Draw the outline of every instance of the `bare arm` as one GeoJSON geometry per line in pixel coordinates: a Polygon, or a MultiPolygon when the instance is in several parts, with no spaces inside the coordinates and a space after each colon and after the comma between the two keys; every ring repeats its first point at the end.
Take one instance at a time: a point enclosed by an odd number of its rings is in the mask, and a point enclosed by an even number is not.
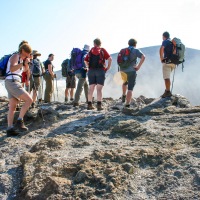
{"type": "Polygon", "coordinates": [[[161,46],[160,49],[160,58],[161,62],[162,62],[164,58],[163,54],[164,56],[164,46],[161,46]]]}
{"type": "Polygon", "coordinates": [[[145,59],[145,55],[142,55],[142,56],[139,63],[136,67],[134,67],[137,72],[141,67],[145,59]]]}
{"type": "Polygon", "coordinates": [[[107,70],[109,70],[111,66],[112,61],[112,57],[109,57],[108,60],[108,65],[106,69],[107,70]]]}
{"type": "Polygon", "coordinates": [[[50,63],[48,66],[48,70],[52,77],[54,77],[54,74],[52,70],[52,65],[50,63]]]}
{"type": "Polygon", "coordinates": [[[16,54],[14,55],[10,58],[10,72],[14,72],[21,68],[23,68],[23,71],[27,71],[29,68],[28,64],[30,61],[30,59],[28,58],[25,59],[24,64],[26,66],[23,66],[23,63],[19,63],[18,65],[19,57],[19,55],[16,54]]]}

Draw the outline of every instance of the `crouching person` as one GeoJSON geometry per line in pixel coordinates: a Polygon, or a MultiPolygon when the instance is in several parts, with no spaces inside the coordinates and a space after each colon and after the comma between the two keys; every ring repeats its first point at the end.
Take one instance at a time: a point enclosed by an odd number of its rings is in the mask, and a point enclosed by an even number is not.
{"type": "Polygon", "coordinates": [[[10,136],[14,136],[18,135],[21,131],[27,131],[28,129],[24,124],[23,118],[25,114],[29,108],[32,102],[32,99],[28,92],[22,87],[21,80],[21,76],[23,71],[25,72],[29,70],[29,65],[30,60],[29,58],[32,51],[30,45],[26,43],[26,44],[21,45],[19,48],[19,53],[13,54],[9,59],[6,72],[7,74],[5,81],[5,86],[8,93],[9,103],[9,109],[7,117],[8,123],[7,134],[8,138],[10,136]],[[19,99],[23,100],[25,102],[24,103],[20,111],[19,116],[15,125],[13,126],[14,115],[19,99]]]}

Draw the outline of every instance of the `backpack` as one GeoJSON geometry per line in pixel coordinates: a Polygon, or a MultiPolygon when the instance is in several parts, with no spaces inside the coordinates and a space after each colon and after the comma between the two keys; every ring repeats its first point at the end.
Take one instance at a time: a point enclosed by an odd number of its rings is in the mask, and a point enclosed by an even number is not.
{"type": "Polygon", "coordinates": [[[71,64],[71,68],[75,70],[81,69],[83,65],[82,60],[82,53],[81,49],[77,48],[73,48],[71,52],[71,62],[70,60],[71,64]]]}
{"type": "Polygon", "coordinates": [[[104,59],[104,54],[102,49],[100,49],[100,53],[98,55],[94,55],[92,52],[92,48],[89,53],[89,68],[103,68],[104,66],[103,67],[104,59]]]}
{"type": "Polygon", "coordinates": [[[15,53],[7,55],[4,55],[0,60],[0,79],[5,79],[6,75],[6,71],[8,62],[10,57],[14,54],[18,52],[15,52],[15,53]]]}
{"type": "Polygon", "coordinates": [[[177,65],[181,64],[182,63],[183,65],[185,54],[185,46],[181,41],[180,39],[175,37],[175,38],[172,39],[173,49],[172,54],[170,59],[171,61],[171,63],[173,63],[177,65]]]}
{"type": "Polygon", "coordinates": [[[63,61],[61,65],[62,69],[62,75],[63,77],[67,77],[70,65],[69,59],[67,59],[63,61]]]}
{"type": "Polygon", "coordinates": [[[32,74],[34,77],[38,77],[42,75],[42,68],[41,70],[42,67],[39,60],[37,59],[33,59],[32,64],[32,74]]]}
{"type": "Polygon", "coordinates": [[[130,58],[130,54],[131,52],[129,48],[123,48],[125,49],[121,49],[117,57],[117,62],[121,69],[122,68],[126,68],[130,66],[131,62],[132,62],[130,58]]]}

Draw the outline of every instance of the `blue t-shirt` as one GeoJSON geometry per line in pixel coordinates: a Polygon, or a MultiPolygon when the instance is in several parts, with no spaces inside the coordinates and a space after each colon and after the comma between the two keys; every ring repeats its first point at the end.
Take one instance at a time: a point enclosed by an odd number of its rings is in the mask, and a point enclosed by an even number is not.
{"type": "Polygon", "coordinates": [[[163,48],[164,46],[164,58],[170,58],[172,54],[173,48],[173,47],[172,43],[170,39],[166,39],[168,40],[164,40],[162,43],[163,48]]]}
{"type": "Polygon", "coordinates": [[[131,46],[127,47],[131,50],[130,55],[130,60],[132,60],[132,61],[129,67],[125,68],[120,68],[120,71],[127,72],[135,71],[134,67],[137,65],[138,59],[138,58],[141,59],[142,55],[144,55],[140,50],[133,47],[134,46],[131,46]]]}

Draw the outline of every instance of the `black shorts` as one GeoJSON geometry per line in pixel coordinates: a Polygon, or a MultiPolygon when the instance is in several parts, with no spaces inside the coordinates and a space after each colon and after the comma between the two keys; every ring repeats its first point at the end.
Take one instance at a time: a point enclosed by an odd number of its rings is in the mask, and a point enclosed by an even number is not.
{"type": "Polygon", "coordinates": [[[76,88],[76,81],[75,76],[67,76],[66,79],[66,88],[76,88]]]}
{"type": "Polygon", "coordinates": [[[131,90],[132,91],[136,83],[136,78],[137,76],[136,71],[132,71],[130,72],[121,72],[122,75],[122,73],[125,74],[126,76],[126,80],[124,80],[124,75],[123,76],[124,83],[122,84],[127,85],[128,85],[128,90],[131,90]]]}
{"type": "Polygon", "coordinates": [[[95,84],[95,85],[99,84],[100,85],[104,85],[105,79],[105,74],[106,72],[102,69],[90,69],[88,72],[88,77],[89,85],[95,84]]]}

